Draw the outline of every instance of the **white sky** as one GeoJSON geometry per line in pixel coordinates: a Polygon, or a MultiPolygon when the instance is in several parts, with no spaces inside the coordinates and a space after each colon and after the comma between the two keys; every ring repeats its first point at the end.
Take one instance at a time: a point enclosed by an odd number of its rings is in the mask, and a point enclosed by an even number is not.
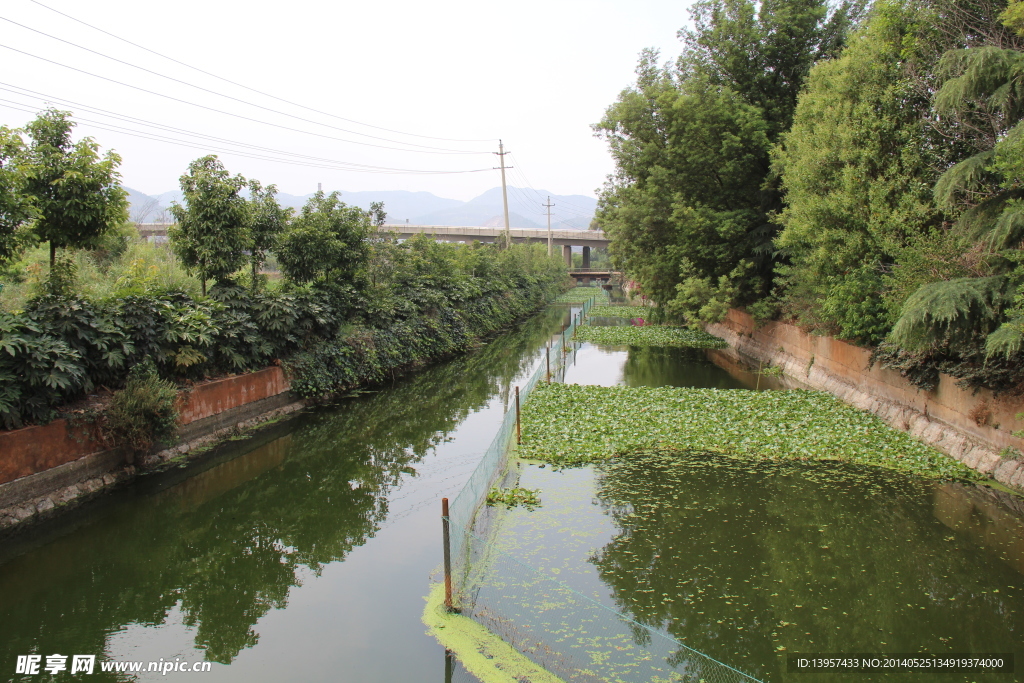
{"type": "Polygon", "coordinates": [[[154,129],[87,111],[83,105],[160,124],[276,150],[252,152],[280,159],[283,152],[342,162],[398,169],[447,170],[490,169],[497,165],[497,139],[501,137],[512,154],[509,183],[564,194],[594,195],[613,167],[605,145],[589,128],[632,80],[639,51],[647,46],[661,48],[663,61],[675,57],[681,50],[675,32],[687,22],[687,3],[664,0],[524,0],[514,3],[450,0],[419,2],[403,0],[274,3],[185,0],[162,4],[118,0],[31,0],[2,0],[0,10],[0,106],[0,124],[20,128],[49,102],[75,113],[76,136],[89,135],[122,155],[123,183],[151,195],[174,189],[191,159],[216,152],[230,170],[299,196],[315,190],[319,181],[326,190],[412,190],[465,201],[500,183],[499,171],[441,175],[374,173],[312,166],[318,162],[291,157],[298,165],[244,157],[224,143],[201,142],[178,133],[163,133],[196,145],[191,147],[154,141],[100,128],[83,118],[155,134],[154,129]],[[336,116],[406,133],[483,142],[454,142],[390,133],[299,108],[212,78],[129,45],[51,11],[47,7],[242,85],[336,116]],[[13,48],[102,76],[215,109],[326,136],[402,148],[401,152],[303,134],[198,108],[51,64],[6,48],[13,48]],[[120,64],[18,26],[11,21],[128,62],[120,64]],[[442,154],[410,152],[410,143],[485,154],[442,154]],[[128,66],[142,67],[213,91],[208,93],[128,66]],[[221,94],[311,120],[303,121],[224,98],[221,94]],[[34,90],[42,95],[10,92],[9,87],[34,90]]]}

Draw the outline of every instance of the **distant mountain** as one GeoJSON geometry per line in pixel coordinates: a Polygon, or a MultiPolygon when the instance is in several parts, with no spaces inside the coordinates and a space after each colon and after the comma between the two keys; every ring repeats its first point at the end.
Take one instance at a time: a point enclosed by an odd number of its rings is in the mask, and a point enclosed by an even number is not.
{"type": "MultiPolygon", "coordinates": [[[[463,205],[461,201],[452,199],[442,198],[427,192],[391,191],[365,191],[363,192],[341,192],[342,201],[349,205],[355,205],[367,211],[373,202],[383,202],[388,215],[388,221],[397,223],[426,212],[446,209],[463,205]]],[[[281,205],[300,209],[313,194],[297,196],[279,192],[278,200],[281,205]]]]}
{"type": "MultiPolygon", "coordinates": [[[[427,192],[389,191],[341,192],[342,201],[368,210],[372,202],[384,202],[388,223],[407,223],[421,225],[477,226],[503,227],[504,223],[501,187],[495,187],[466,202],[439,197],[427,192]]],[[[511,227],[547,228],[546,210],[543,206],[549,195],[554,206],[552,210],[552,229],[582,229],[589,226],[596,208],[596,199],[582,195],[557,195],[538,190],[508,187],[508,198],[511,227]]],[[[130,214],[134,222],[154,222],[166,219],[166,211],[172,202],[183,202],[182,192],[176,190],[150,196],[126,187],[129,194],[130,214]]],[[[281,205],[300,209],[313,194],[298,196],[279,192],[277,199],[281,205]]]]}

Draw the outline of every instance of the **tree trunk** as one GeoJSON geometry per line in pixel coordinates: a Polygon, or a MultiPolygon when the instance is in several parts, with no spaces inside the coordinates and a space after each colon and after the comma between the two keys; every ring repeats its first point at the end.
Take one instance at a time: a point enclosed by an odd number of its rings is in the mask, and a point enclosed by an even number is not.
{"type": "Polygon", "coordinates": [[[55,265],[55,260],[56,246],[55,242],[51,239],[49,243],[50,249],[50,269],[52,274],[53,269],[55,265]]]}

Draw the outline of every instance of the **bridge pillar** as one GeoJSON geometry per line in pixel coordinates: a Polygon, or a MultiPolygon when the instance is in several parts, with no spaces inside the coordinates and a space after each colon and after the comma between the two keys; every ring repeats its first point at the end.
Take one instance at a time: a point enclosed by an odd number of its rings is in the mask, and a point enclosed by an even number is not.
{"type": "Polygon", "coordinates": [[[572,268],[572,249],[570,245],[564,245],[563,248],[563,257],[567,267],[572,268]]]}
{"type": "Polygon", "coordinates": [[[584,246],[582,249],[582,269],[590,269],[590,254],[591,248],[588,246],[584,246]]]}

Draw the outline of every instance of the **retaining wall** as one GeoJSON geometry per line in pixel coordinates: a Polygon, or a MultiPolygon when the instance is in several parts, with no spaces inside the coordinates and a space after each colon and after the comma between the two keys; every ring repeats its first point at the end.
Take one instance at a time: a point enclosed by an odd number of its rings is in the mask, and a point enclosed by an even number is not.
{"type": "Polygon", "coordinates": [[[201,383],[179,393],[178,406],[180,415],[178,437],[172,447],[155,449],[135,462],[132,454],[122,449],[106,449],[94,425],[70,423],[62,418],[46,425],[0,432],[0,530],[111,486],[210,443],[239,427],[245,427],[275,416],[299,409],[304,405],[290,394],[288,381],[280,367],[274,366],[255,372],[201,383]]]}
{"type": "Polygon", "coordinates": [[[709,325],[706,331],[724,339],[730,346],[718,354],[755,365],[759,362],[781,367],[787,375],[812,388],[828,391],[848,403],[877,415],[894,427],[907,431],[952,457],[1018,491],[1024,491],[1024,440],[1011,432],[1024,430],[1024,421],[1016,417],[1024,411],[1024,400],[1003,395],[998,397],[988,390],[973,391],[956,386],[958,379],[942,374],[937,389],[930,391],[919,389],[895,371],[870,362],[871,351],[831,337],[812,335],[793,325],[774,321],[758,328],[749,314],[733,308],[721,323],[709,325]],[[1006,448],[1013,449],[1013,455],[1006,455],[1006,448]]]}

